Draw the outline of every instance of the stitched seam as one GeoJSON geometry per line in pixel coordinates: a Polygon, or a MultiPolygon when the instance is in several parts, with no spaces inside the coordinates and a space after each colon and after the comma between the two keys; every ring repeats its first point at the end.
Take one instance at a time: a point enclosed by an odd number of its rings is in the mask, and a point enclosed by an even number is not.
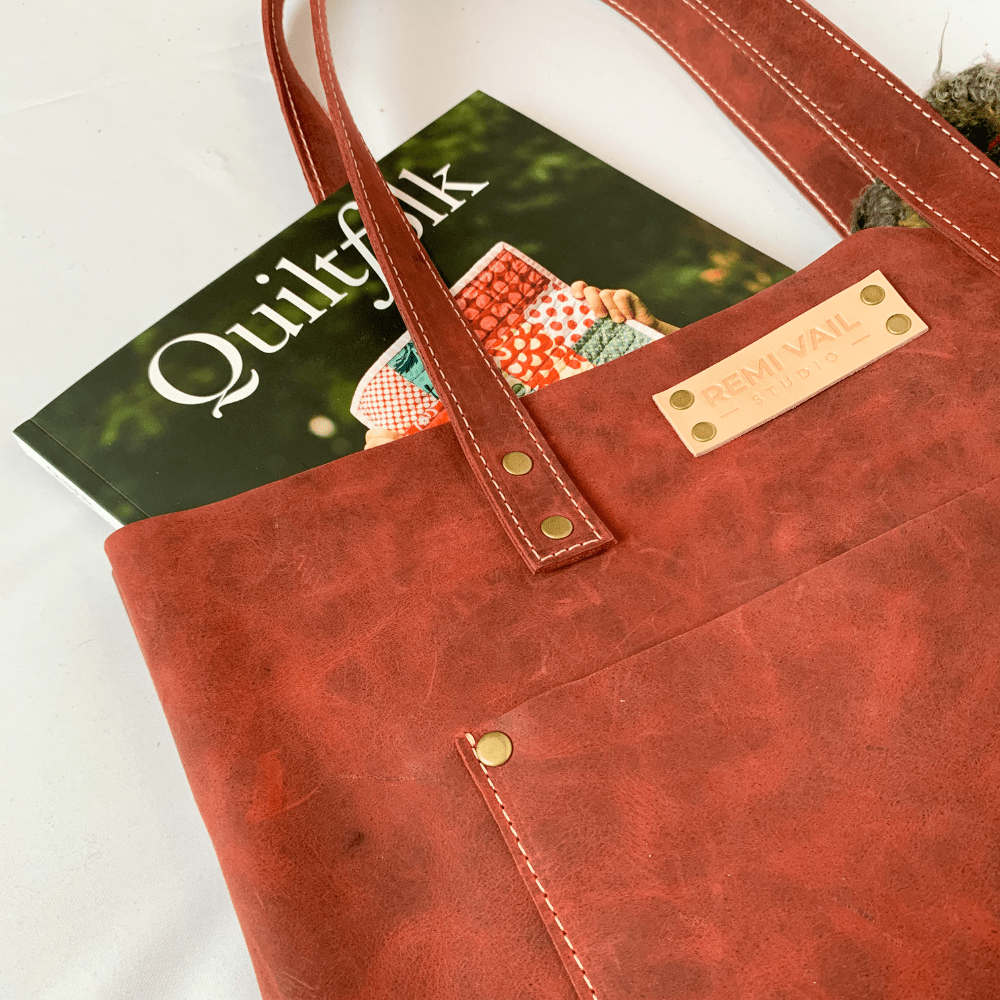
{"type": "MultiPolygon", "coordinates": [[[[946,224],[955,230],[977,247],[980,251],[999,263],[1000,263],[1000,258],[992,253],[986,247],[939,211],[932,205],[919,195],[896,175],[883,164],[869,151],[810,98],[802,89],[798,87],[769,60],[750,42],[712,9],[699,0],[682,0],[691,10],[695,10],[694,3],[696,3],[706,11],[721,24],[725,26],[732,35],[739,39],[744,45],[758,56],[760,60],[775,71],[788,85],[805,99],[821,115],[850,142],[854,144],[868,159],[883,171],[901,187],[946,224]]],[[[843,148],[842,144],[832,132],[817,119],[790,93],[788,89],[781,84],[769,73],[761,67],[758,62],[758,67],[795,103],[811,118],[836,142],[843,148]]],[[[840,42],[830,32],[826,32],[846,49],[847,47],[840,42]]],[[[992,176],[998,176],[993,171],[986,168],[988,173],[992,176]]],[[[862,58],[848,48],[847,50],[860,59],[862,58]]],[[[740,47],[730,38],[730,42],[736,47],[740,47]]],[[[899,90],[886,80],[887,85],[899,90]]],[[[900,90],[899,92],[905,97],[906,95],[900,90]]],[[[961,143],[958,143],[961,148],[964,148],[961,143]]],[[[792,0],[785,0],[791,4],[792,0]]],[[[850,155],[849,151],[845,150],[850,155]]]]}
{"type": "MultiPolygon", "coordinates": [[[[806,180],[750,122],[712,86],[706,78],[673,46],[653,28],[615,0],[606,0],[609,4],[617,9],[628,19],[640,26],[653,37],[679,62],[734,116],[756,136],[759,141],[773,154],[813,197],[822,207],[836,226],[846,234],[850,232],[849,228],[837,215],[832,208],[806,180]]],[[[866,176],[871,176],[868,170],[848,150],[844,149],[845,153],[855,162],[866,176]]]]}
{"type": "Polygon", "coordinates": [[[577,952],[569,938],[546,890],[540,880],[522,843],[504,804],[487,770],[475,751],[475,741],[471,733],[466,733],[466,738],[470,744],[474,756],[482,771],[513,837],[518,850],[537,887],[577,966],[591,994],[592,1000],[599,1000],[577,952]]]}
{"type": "MultiPolygon", "coordinates": [[[[494,365],[485,353],[481,344],[464,322],[451,294],[444,286],[439,275],[434,268],[430,269],[455,313],[461,326],[473,341],[488,369],[505,390],[505,396],[555,478],[596,537],[544,555],[540,555],[523,529],[495,478],[475,438],[474,433],[433,349],[427,341],[426,333],[396,268],[387,243],[383,238],[377,220],[373,214],[377,235],[409,308],[425,340],[425,344],[465,426],[478,456],[512,521],[535,558],[541,562],[567,552],[603,541],[603,537],[581,508],[565,484],[509,394],[494,365]]],[[[333,76],[329,55],[329,41],[325,13],[319,22],[323,42],[319,47],[320,57],[332,82],[333,76]]],[[[371,205],[352,146],[347,143],[365,202],[371,205]]],[[[336,87],[330,86],[339,117],[344,120],[336,87]]]]}
{"type": "MultiPolygon", "coordinates": [[[[431,267],[431,273],[446,297],[462,328],[473,342],[481,358],[494,378],[503,389],[504,397],[508,402],[514,412],[548,466],[551,473],[558,482],[566,495],[595,535],[595,539],[576,544],[560,551],[563,552],[602,540],[602,536],[581,508],[552,463],[548,455],[541,444],[537,439],[522,414],[517,404],[510,396],[509,388],[501,378],[496,366],[486,353],[481,343],[468,326],[459,312],[453,296],[444,285],[439,273],[431,267]]],[[[431,345],[428,342],[427,347],[440,371],[440,365],[431,345]]],[[[480,453],[484,466],[489,470],[485,460],[480,453]]],[[[472,432],[470,427],[469,432],[471,438],[472,432]]],[[[456,407],[459,404],[456,399],[456,407]]],[[[477,452],[480,452],[477,445],[477,452]]],[[[388,249],[386,255],[389,256],[388,249]]],[[[407,295],[408,304],[409,299],[407,295]]]]}
{"type": "Polygon", "coordinates": [[[918,111],[972,159],[992,176],[999,177],[991,162],[982,159],[951,132],[939,123],[934,117],[910,98],[903,90],[892,83],[866,60],[815,18],[808,14],[792,0],[786,0],[786,2],[831,38],[839,45],[858,60],[889,87],[904,98],[912,107],[918,111]]]}
{"type": "Polygon", "coordinates": [[[300,148],[304,151],[306,160],[314,178],[317,190],[321,196],[326,196],[300,122],[284,67],[281,52],[281,47],[275,13],[276,4],[272,2],[270,8],[270,16],[272,35],[275,40],[274,44],[275,60],[283,87],[288,97],[288,103],[299,139],[300,148]]]}

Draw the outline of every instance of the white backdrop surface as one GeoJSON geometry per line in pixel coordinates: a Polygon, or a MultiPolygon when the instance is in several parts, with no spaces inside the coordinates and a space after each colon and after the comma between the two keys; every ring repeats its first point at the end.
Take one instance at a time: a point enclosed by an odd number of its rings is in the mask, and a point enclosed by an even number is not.
{"type": "MultiPolygon", "coordinates": [[[[46,4],[6,1],[0,42],[3,202],[0,387],[2,692],[0,699],[0,996],[12,1000],[236,1000],[259,995],[222,878],[102,552],[107,525],[20,451],[9,431],[112,352],[312,206],[270,84],[255,0],[177,0],[170,4],[138,4],[131,0],[50,0],[46,4]]],[[[483,89],[703,217],[795,268],[804,266],[834,244],[837,235],[654,43],[597,0],[330,0],[334,53],[348,100],[377,157],[477,89],[483,89]],[[540,45],[524,39],[523,22],[533,23],[540,45]]],[[[918,92],[929,84],[945,20],[944,68],[959,69],[989,52],[1000,56],[1000,20],[994,0],[817,0],[816,6],[918,92]]],[[[296,62],[314,82],[307,9],[299,3],[287,13],[296,62]]]]}

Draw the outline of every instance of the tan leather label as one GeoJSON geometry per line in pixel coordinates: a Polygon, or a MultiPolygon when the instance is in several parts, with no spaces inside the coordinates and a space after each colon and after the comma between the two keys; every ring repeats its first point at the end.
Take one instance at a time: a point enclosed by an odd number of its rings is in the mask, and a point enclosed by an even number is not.
{"type": "Polygon", "coordinates": [[[725,359],[652,398],[693,455],[700,456],[769,421],[925,332],[928,328],[878,270],[725,359]]]}

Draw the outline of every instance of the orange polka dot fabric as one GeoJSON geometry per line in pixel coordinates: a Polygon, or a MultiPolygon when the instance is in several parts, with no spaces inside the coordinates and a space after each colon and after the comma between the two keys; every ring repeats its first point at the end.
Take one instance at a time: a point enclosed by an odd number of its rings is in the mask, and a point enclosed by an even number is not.
{"type": "Polygon", "coordinates": [[[363,399],[364,411],[372,422],[369,426],[388,428],[400,434],[408,433],[410,428],[415,426],[425,412],[437,402],[428,394],[401,376],[390,367],[386,366],[376,371],[368,383],[363,399]]]}

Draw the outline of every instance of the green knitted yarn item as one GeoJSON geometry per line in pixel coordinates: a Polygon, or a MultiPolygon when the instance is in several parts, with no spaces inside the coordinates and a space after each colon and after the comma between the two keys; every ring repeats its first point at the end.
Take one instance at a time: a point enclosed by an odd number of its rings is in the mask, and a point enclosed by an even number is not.
{"type": "MultiPolygon", "coordinates": [[[[1000,63],[988,60],[955,74],[935,73],[934,82],[924,96],[930,106],[994,163],[1000,166],[1000,143],[995,142],[1000,134],[1000,63]],[[986,151],[992,143],[993,151],[986,151]]],[[[882,180],[876,180],[865,189],[854,204],[851,222],[851,232],[881,226],[924,226],[929,225],[887,185],[882,180]]]]}

